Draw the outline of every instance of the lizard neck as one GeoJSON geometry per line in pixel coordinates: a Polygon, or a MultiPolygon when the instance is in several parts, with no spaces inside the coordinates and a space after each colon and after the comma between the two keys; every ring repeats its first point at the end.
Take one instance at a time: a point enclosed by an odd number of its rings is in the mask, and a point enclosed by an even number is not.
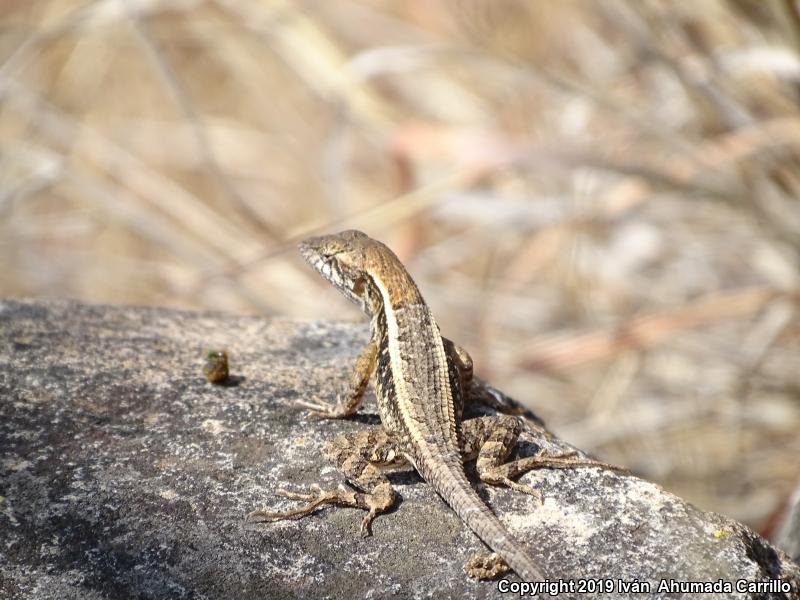
{"type": "Polygon", "coordinates": [[[394,254],[389,252],[375,252],[368,256],[363,267],[367,283],[365,291],[367,298],[365,305],[366,310],[374,317],[380,311],[387,312],[387,322],[391,321],[393,316],[406,307],[418,305],[426,306],[418,287],[409,274],[394,254]]]}

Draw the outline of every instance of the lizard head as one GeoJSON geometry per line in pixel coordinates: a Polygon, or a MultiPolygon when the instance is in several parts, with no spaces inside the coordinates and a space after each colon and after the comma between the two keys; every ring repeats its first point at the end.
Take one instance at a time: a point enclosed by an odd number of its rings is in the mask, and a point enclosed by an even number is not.
{"type": "Polygon", "coordinates": [[[366,310],[368,301],[366,288],[369,278],[367,267],[371,247],[378,243],[362,232],[355,230],[348,230],[335,234],[307,238],[298,244],[299,251],[305,260],[326,279],[342,292],[348,298],[366,310]]]}
{"type": "Polygon", "coordinates": [[[303,258],[326,279],[336,287],[349,299],[357,304],[368,314],[376,314],[382,302],[389,302],[395,309],[407,303],[422,301],[416,286],[395,254],[382,243],[357,230],[348,230],[335,234],[308,238],[299,243],[298,247],[303,258]]]}

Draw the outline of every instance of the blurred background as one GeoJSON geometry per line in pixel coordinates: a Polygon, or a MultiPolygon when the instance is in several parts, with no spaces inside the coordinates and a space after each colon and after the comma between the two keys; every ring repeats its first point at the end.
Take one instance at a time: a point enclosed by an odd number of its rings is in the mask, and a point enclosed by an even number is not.
{"type": "Polygon", "coordinates": [[[0,297],[71,297],[90,302],[153,305],[315,319],[364,319],[299,258],[294,244],[306,235],[357,227],[391,245],[412,272],[446,334],[472,352],[479,373],[533,409],[562,437],[606,460],[625,465],[706,509],[726,513],[769,535],[800,478],[800,293],[800,5],[794,0],[532,2],[521,0],[4,0],[0,5],[0,297]]]}

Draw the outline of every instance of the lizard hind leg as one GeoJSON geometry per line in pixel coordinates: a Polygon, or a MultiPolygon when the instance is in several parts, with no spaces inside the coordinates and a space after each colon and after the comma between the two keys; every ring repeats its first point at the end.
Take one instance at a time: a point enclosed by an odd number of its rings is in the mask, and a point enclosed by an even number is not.
{"type": "Polygon", "coordinates": [[[362,491],[341,489],[333,490],[314,490],[310,492],[293,492],[278,489],[277,494],[284,497],[305,502],[304,506],[286,511],[276,512],[261,510],[251,512],[247,517],[250,522],[267,522],[299,518],[314,512],[319,507],[330,504],[353,507],[368,511],[362,522],[361,532],[364,537],[370,535],[370,524],[377,515],[390,509],[395,503],[396,494],[386,475],[381,471],[381,467],[400,466],[403,462],[390,436],[381,427],[374,427],[362,431],[338,436],[324,445],[323,453],[346,477],[349,483],[362,491]]]}
{"type": "Polygon", "coordinates": [[[512,489],[541,498],[540,493],[532,487],[516,482],[511,478],[522,473],[511,466],[520,461],[504,463],[515,445],[521,429],[521,423],[514,417],[506,415],[496,415],[467,420],[462,423],[464,458],[468,460],[477,456],[476,469],[482,481],[496,485],[504,485],[512,489]]]}
{"type": "Polygon", "coordinates": [[[462,424],[465,460],[477,456],[476,468],[482,481],[496,485],[504,485],[512,489],[541,498],[541,493],[528,485],[517,482],[515,478],[531,470],[539,468],[559,468],[598,467],[623,472],[628,471],[620,467],[594,460],[576,457],[576,451],[558,455],[547,455],[541,451],[535,455],[504,463],[518,439],[522,426],[517,418],[507,415],[497,415],[466,420],[462,424]]]}

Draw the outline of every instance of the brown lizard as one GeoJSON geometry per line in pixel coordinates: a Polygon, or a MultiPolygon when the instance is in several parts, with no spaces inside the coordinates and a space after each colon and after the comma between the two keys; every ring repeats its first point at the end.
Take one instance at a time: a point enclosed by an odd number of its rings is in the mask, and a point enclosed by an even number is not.
{"type": "Polygon", "coordinates": [[[371,520],[394,505],[396,493],[382,469],[411,464],[494,553],[488,556],[474,555],[463,569],[475,578],[493,578],[512,569],[524,580],[532,581],[546,578],[522,543],[516,540],[473,489],[464,472],[462,461],[477,457],[477,471],[482,481],[538,496],[535,489],[514,480],[525,472],[538,467],[560,468],[582,466],[616,467],[570,455],[550,456],[535,455],[504,464],[523,426],[516,417],[506,414],[461,420],[466,393],[472,383],[472,362],[468,354],[443,336],[411,276],[390,248],[359,231],[349,230],[337,234],[310,238],[298,244],[304,259],[348,298],[360,306],[371,318],[371,339],[358,358],[347,393],[338,397],[335,405],[300,402],[317,416],[340,419],[355,414],[373,372],[376,397],[382,425],[350,434],[341,435],[325,444],[324,453],[359,491],[336,490],[301,493],[279,490],[279,495],[307,503],[300,508],[283,512],[253,511],[247,518],[252,521],[272,521],[301,517],[326,504],[346,505],[368,511],[361,524],[362,535],[369,535],[371,520]]]}

